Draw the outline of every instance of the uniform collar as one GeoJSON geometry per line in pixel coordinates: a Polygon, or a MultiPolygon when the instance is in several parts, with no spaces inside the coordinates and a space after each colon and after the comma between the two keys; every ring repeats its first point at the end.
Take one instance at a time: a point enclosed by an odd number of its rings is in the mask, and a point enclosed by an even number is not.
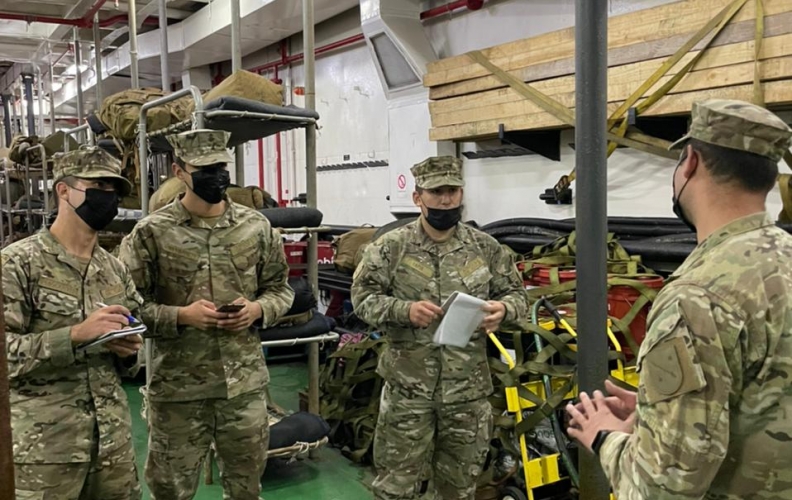
{"type": "MultiPolygon", "coordinates": [[[[68,265],[80,273],[82,273],[83,265],[76,257],[68,253],[66,249],[52,234],[47,227],[41,229],[40,233],[40,240],[42,244],[42,250],[46,253],[53,255],[60,262],[68,265]]],[[[95,245],[87,272],[85,277],[90,277],[100,272],[105,267],[104,262],[105,255],[99,244],[95,245]]]]}
{"type": "Polygon", "coordinates": [[[722,227],[713,233],[695,248],[683,265],[672,275],[677,278],[689,265],[689,263],[696,262],[708,253],[733,237],[752,231],[766,227],[775,226],[775,222],[768,212],[762,212],[743,217],[735,220],[722,227]]]}
{"type": "MultiPolygon", "coordinates": [[[[229,227],[236,223],[238,216],[238,210],[228,196],[224,194],[223,199],[227,205],[226,209],[220,217],[214,227],[216,228],[229,227]]],[[[192,221],[194,216],[185,208],[181,201],[184,194],[182,194],[173,202],[175,214],[176,223],[180,225],[192,221]]]]}
{"type": "Polygon", "coordinates": [[[441,243],[436,242],[430,238],[424,229],[422,223],[422,216],[418,216],[420,217],[415,221],[412,235],[414,243],[426,250],[444,254],[452,252],[464,247],[467,244],[471,242],[471,236],[470,229],[463,223],[458,223],[450,239],[441,243]]]}

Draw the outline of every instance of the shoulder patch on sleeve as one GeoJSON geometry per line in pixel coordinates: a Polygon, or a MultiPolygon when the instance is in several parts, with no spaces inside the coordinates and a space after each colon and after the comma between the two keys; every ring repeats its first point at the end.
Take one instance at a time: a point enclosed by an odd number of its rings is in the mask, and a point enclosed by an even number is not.
{"type": "Polygon", "coordinates": [[[663,401],[681,395],[700,390],[706,386],[704,375],[701,367],[695,363],[691,352],[682,337],[675,337],[668,340],[661,342],[652,348],[646,353],[642,362],[642,372],[641,377],[646,392],[647,402],[651,404],[663,401]]]}

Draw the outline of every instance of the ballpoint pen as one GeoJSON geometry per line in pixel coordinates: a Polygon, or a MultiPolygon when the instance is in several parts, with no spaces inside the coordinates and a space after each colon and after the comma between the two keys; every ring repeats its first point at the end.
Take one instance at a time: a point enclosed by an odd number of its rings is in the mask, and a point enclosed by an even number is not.
{"type": "MultiPolygon", "coordinates": [[[[137,319],[130,315],[123,315],[129,320],[130,324],[135,323],[141,323],[137,319]]],[[[110,307],[102,302],[97,302],[96,304],[101,308],[110,307]]]]}

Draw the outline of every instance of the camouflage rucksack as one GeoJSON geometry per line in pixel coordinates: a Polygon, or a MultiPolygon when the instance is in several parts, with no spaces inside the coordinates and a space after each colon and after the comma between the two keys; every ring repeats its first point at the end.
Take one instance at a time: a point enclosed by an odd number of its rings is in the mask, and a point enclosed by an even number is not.
{"type": "Polygon", "coordinates": [[[26,163],[26,159],[29,159],[31,166],[40,166],[42,161],[40,149],[31,150],[28,154],[27,149],[31,147],[36,146],[40,143],[38,136],[15,136],[10,146],[9,159],[15,163],[23,165],[26,163]]]}
{"type": "Polygon", "coordinates": [[[335,241],[333,245],[335,249],[334,264],[337,270],[351,274],[354,272],[361,259],[363,249],[371,242],[378,229],[373,227],[362,227],[348,232],[342,235],[335,241]]]}
{"type": "Polygon", "coordinates": [[[330,440],[333,446],[340,448],[343,454],[356,463],[371,463],[372,459],[374,434],[379,413],[380,396],[383,388],[383,380],[376,372],[379,357],[385,347],[385,340],[368,334],[347,334],[342,335],[338,350],[329,357],[320,375],[320,414],[331,426],[330,440]]]}
{"type": "MultiPolygon", "coordinates": [[[[161,89],[148,88],[142,89],[130,89],[107,97],[103,102],[98,117],[114,138],[123,141],[131,141],[135,139],[141,113],[142,106],[149,102],[167,95],[161,89]]],[[[178,121],[173,115],[171,106],[158,106],[147,111],[147,117],[146,126],[148,131],[153,131],[163,129],[178,121]]]]}

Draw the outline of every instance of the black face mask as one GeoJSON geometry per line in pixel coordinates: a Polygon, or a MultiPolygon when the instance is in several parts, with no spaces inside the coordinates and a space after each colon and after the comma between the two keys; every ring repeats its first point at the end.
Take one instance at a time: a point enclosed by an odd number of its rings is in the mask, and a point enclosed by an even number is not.
{"type": "Polygon", "coordinates": [[[461,219],[462,208],[461,206],[453,209],[439,209],[427,208],[426,220],[430,226],[439,231],[445,231],[454,227],[461,219]]]}
{"type": "Polygon", "coordinates": [[[192,189],[196,195],[209,204],[216,204],[221,202],[226,191],[230,184],[230,173],[223,167],[213,167],[201,169],[191,174],[193,185],[192,189]]]}
{"type": "MultiPolygon", "coordinates": [[[[679,195],[672,195],[673,211],[676,216],[693,232],[696,233],[697,231],[696,227],[692,221],[688,218],[683,209],[680,202],[680,198],[692,176],[687,179],[685,183],[680,190],[679,195]]],[[[672,183],[672,188],[674,193],[676,192],[675,183],[676,173],[678,169],[688,156],[684,154],[677,165],[674,172],[672,183]]]]}
{"type": "Polygon", "coordinates": [[[118,213],[119,198],[115,191],[107,191],[100,189],[90,188],[83,191],[77,188],[71,188],[85,193],[85,200],[80,206],[75,208],[75,213],[90,227],[96,231],[101,231],[114,220],[118,213]]]}

